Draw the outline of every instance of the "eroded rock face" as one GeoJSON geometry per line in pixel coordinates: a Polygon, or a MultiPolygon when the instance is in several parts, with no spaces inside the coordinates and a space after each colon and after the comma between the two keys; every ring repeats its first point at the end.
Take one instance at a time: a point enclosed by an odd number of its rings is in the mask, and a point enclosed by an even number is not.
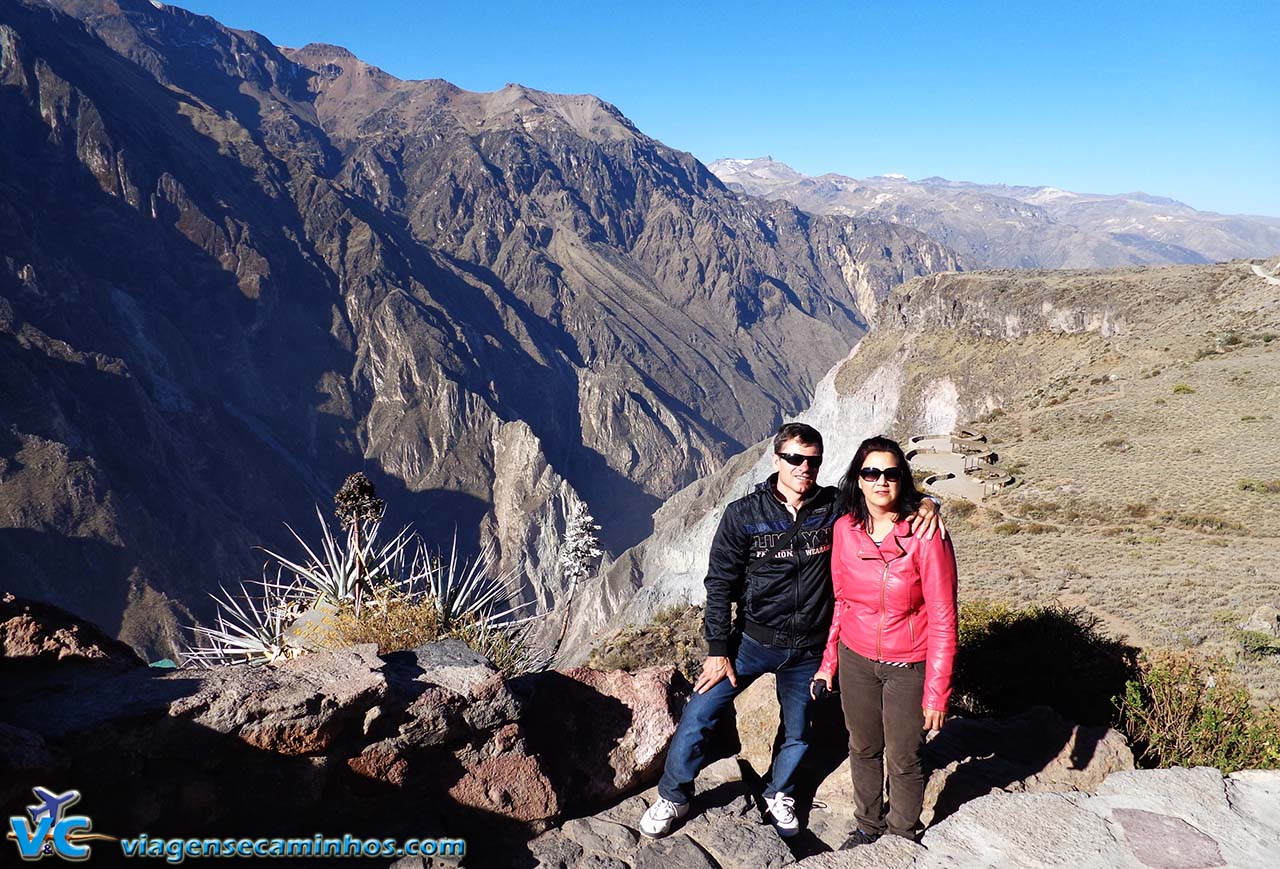
{"type": "Polygon", "coordinates": [[[642,538],[659,500],[712,470],[806,401],[814,382],[866,329],[865,306],[908,277],[956,266],[953,254],[912,229],[809,214],[731,193],[696,160],[644,135],[615,108],[594,97],[548,94],[513,85],[491,94],[468,93],[443,81],[400,81],[331,45],[288,50],[174,6],[130,0],[20,0],[0,6],[4,187],[0,220],[0,364],[8,374],[10,418],[0,441],[1,498],[11,527],[0,530],[0,559],[20,593],[77,608],[156,657],[171,655],[179,623],[208,612],[206,592],[229,578],[257,573],[253,545],[292,551],[284,522],[305,530],[348,472],[366,467],[391,507],[391,515],[445,547],[456,529],[464,552],[494,542],[506,567],[525,569],[522,598],[546,610],[562,597],[554,557],[566,507],[585,499],[614,553],[642,538]]]}
{"type": "Polygon", "coordinates": [[[313,835],[316,830],[338,830],[375,836],[477,836],[486,853],[476,865],[504,865],[501,856],[560,818],[568,807],[592,811],[653,780],[675,724],[673,711],[687,686],[667,668],[632,674],[585,671],[525,675],[514,687],[485,659],[455,639],[380,657],[374,645],[311,654],[274,665],[169,671],[146,668],[88,670],[67,662],[17,670],[0,685],[0,810],[20,814],[35,786],[79,789],[82,808],[102,830],[247,835],[313,835]],[[271,805],[270,819],[263,819],[262,805],[271,805]],[[50,667],[69,672],[50,677],[50,667]]]}
{"type": "Polygon", "coordinates": [[[55,606],[18,598],[9,592],[0,595],[0,660],[9,664],[35,665],[66,664],[73,663],[113,669],[126,669],[143,666],[143,662],[129,646],[110,637],[97,627],[55,606]]]}

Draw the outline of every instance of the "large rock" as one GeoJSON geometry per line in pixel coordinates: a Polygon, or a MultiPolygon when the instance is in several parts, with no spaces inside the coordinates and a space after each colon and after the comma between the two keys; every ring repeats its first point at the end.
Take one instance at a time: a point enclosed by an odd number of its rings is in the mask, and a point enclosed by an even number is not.
{"type": "Polygon", "coordinates": [[[382,665],[375,645],[368,644],[341,651],[309,655],[285,662],[276,667],[229,667],[209,670],[198,690],[170,704],[169,715],[178,720],[188,720],[214,731],[234,736],[259,749],[281,755],[315,755],[327,753],[340,738],[360,739],[369,711],[387,694],[386,681],[380,672],[382,665]]]}
{"type": "Polygon", "coordinates": [[[657,797],[656,788],[648,790],[594,816],[576,820],[529,843],[529,851],[539,866],[548,869],[584,869],[601,865],[604,859],[616,861],[613,865],[669,869],[778,869],[796,862],[792,852],[770,824],[766,824],[756,798],[757,787],[753,777],[744,777],[739,763],[729,757],[706,767],[696,779],[694,809],[685,820],[677,823],[669,837],[655,841],[640,837],[636,829],[642,814],[657,797]]]}
{"type": "Polygon", "coordinates": [[[127,669],[143,666],[145,662],[128,646],[110,637],[98,627],[60,608],[49,604],[18,598],[9,592],[0,595],[0,665],[18,663],[29,665],[72,662],[115,669],[127,669]]]}
{"type": "Polygon", "coordinates": [[[1280,637],[1280,611],[1269,605],[1263,605],[1256,608],[1252,614],[1240,626],[1241,630],[1255,631],[1275,637],[1280,637]]]}
{"type": "Polygon", "coordinates": [[[1096,794],[994,794],[965,804],[951,817],[925,833],[923,844],[929,849],[912,867],[1088,865],[1093,868],[1147,866],[1151,869],[1206,869],[1210,867],[1280,867],[1276,818],[1280,816],[1280,771],[1248,771],[1225,777],[1211,768],[1129,771],[1115,773],[1104,781],[1096,794]]]}
{"type": "MultiPolygon", "coordinates": [[[[18,811],[33,782],[82,790],[84,810],[104,829],[188,830],[191,835],[218,833],[297,835],[330,828],[376,836],[461,835],[482,843],[467,865],[504,865],[505,855],[562,816],[568,804],[589,812],[655,776],[671,734],[685,683],[669,669],[630,674],[589,671],[535,674],[521,680],[517,693],[487,660],[458,641],[447,641],[381,657],[373,644],[307,655],[272,665],[169,671],[146,668],[86,671],[63,661],[0,683],[0,806],[18,811]],[[259,807],[273,805],[268,831],[259,807]],[[80,675],[62,680],[58,668],[80,675]]],[[[603,866],[607,850],[634,847],[638,835],[624,824],[585,821],[572,827],[591,848],[593,864],[603,866]]]]}
{"type": "Polygon", "coordinates": [[[734,704],[740,748],[737,755],[748,763],[756,774],[763,777],[771,766],[774,747],[781,720],[779,706],[776,697],[776,680],[773,674],[767,674],[762,676],[735,698],[734,704]]]}
{"type": "Polygon", "coordinates": [[[682,699],[688,692],[688,682],[672,667],[653,667],[630,673],[579,668],[530,676],[518,682],[515,688],[525,704],[520,724],[532,751],[541,757],[556,788],[564,797],[566,807],[600,806],[658,777],[668,744],[675,731],[682,699]]]}

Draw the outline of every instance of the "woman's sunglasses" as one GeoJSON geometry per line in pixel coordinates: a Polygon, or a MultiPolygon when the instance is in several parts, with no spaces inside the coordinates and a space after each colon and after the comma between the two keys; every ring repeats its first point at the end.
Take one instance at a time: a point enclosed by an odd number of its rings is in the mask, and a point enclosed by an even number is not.
{"type": "Polygon", "coordinates": [[[886,481],[890,483],[902,482],[904,472],[901,466],[896,466],[882,469],[868,466],[860,469],[859,474],[860,479],[867,482],[876,482],[882,474],[886,481]]]}

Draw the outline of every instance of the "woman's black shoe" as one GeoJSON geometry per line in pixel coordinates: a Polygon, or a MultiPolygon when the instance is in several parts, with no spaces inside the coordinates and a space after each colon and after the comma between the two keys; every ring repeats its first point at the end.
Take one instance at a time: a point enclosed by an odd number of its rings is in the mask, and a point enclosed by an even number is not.
{"type": "Polygon", "coordinates": [[[857,846],[871,844],[880,838],[880,834],[869,834],[859,829],[855,829],[840,846],[840,850],[847,850],[857,846]]]}

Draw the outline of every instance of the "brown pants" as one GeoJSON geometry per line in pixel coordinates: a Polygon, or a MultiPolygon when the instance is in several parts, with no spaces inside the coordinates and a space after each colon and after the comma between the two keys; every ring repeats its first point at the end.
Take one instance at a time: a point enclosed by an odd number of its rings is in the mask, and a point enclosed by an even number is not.
{"type": "Polygon", "coordinates": [[[925,664],[921,661],[904,668],[872,661],[846,648],[842,643],[839,647],[838,675],[843,709],[849,736],[851,777],[854,790],[856,820],[863,831],[870,834],[888,833],[916,840],[923,802],[924,786],[920,752],[923,741],[923,720],[922,701],[925,664]],[[889,812],[885,818],[883,790],[885,764],[888,768],[889,812]]]}

